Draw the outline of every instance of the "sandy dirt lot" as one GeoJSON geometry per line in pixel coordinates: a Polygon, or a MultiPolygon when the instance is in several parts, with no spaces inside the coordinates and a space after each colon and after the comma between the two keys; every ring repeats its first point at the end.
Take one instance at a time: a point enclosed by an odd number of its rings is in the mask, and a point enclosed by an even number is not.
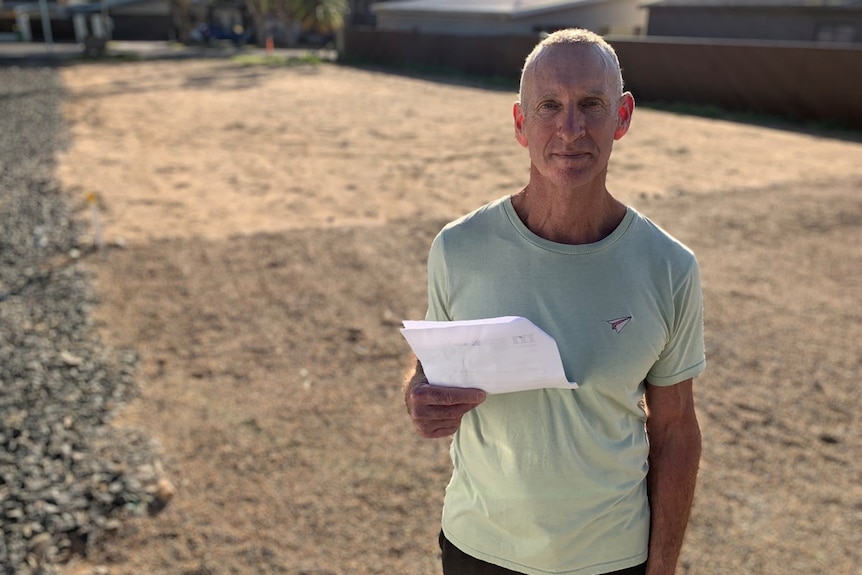
{"type": "MultiPolygon", "coordinates": [[[[414,433],[403,408],[399,385],[412,359],[397,329],[400,320],[424,315],[424,263],[429,243],[443,223],[489,200],[521,190],[529,164],[510,127],[514,93],[330,65],[275,68],[243,67],[221,60],[184,61],[73,65],[62,70],[73,139],[58,168],[63,189],[82,205],[86,193],[98,193],[105,250],[86,259],[101,299],[95,314],[106,344],[140,353],[140,395],[117,418],[116,425],[141,427],[156,443],[177,495],[160,515],[129,520],[117,533],[65,568],[67,574],[438,574],[437,532],[442,494],[449,475],[448,440],[423,440],[414,433]]],[[[695,508],[678,572],[694,574],[862,574],[862,424],[859,417],[862,326],[862,143],[844,138],[643,110],[636,111],[632,132],[617,145],[608,184],[611,190],[691,246],[699,256],[704,280],[709,368],[696,382],[697,405],[704,436],[704,457],[695,508]]]]}

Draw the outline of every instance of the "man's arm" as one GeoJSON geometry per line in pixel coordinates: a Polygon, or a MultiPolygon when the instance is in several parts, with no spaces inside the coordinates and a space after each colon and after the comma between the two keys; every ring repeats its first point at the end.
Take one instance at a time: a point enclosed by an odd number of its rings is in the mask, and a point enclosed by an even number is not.
{"type": "Polygon", "coordinates": [[[486,394],[482,390],[430,385],[421,364],[417,359],[415,371],[404,385],[405,401],[409,413],[418,432],[425,438],[437,438],[452,435],[459,427],[464,414],[477,406],[485,400],[486,394]]]}
{"type": "Polygon", "coordinates": [[[692,378],[674,385],[665,387],[646,385],[647,425],[650,445],[647,483],[651,514],[651,521],[647,575],[673,575],[682,545],[692,506],[701,451],[701,436],[693,401],[692,378]]]}

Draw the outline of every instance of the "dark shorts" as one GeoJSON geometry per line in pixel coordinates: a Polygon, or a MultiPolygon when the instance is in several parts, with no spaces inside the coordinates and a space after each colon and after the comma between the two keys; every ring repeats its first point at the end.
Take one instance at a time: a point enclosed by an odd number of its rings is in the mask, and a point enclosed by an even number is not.
{"type": "MultiPolygon", "coordinates": [[[[442,554],[443,575],[524,575],[517,572],[479,560],[463,552],[446,539],[441,529],[438,540],[442,554]]],[[[646,563],[637,566],[605,574],[603,575],[644,575],[646,571],[646,563]]]]}

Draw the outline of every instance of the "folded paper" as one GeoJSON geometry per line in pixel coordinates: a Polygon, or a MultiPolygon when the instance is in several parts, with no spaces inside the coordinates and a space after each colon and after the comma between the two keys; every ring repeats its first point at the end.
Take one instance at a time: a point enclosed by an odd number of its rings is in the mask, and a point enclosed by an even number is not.
{"type": "Polygon", "coordinates": [[[401,332],[421,363],[429,382],[436,385],[481,389],[490,394],[549,388],[576,389],[577,383],[567,381],[556,341],[525,317],[505,316],[485,319],[457,321],[418,321],[404,320],[401,332]]]}

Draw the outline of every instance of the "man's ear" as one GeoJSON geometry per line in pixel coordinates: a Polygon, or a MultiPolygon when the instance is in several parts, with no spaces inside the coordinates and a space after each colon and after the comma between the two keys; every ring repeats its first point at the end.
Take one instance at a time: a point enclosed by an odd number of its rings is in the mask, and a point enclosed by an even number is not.
{"type": "Polygon", "coordinates": [[[633,113],[635,106],[634,98],[630,92],[625,92],[622,96],[617,110],[618,118],[618,125],[614,135],[614,140],[619,140],[626,134],[630,127],[633,113]]]}
{"type": "Polygon", "coordinates": [[[523,112],[520,103],[516,102],[513,107],[513,115],[516,139],[521,146],[526,148],[528,144],[526,135],[523,130],[524,118],[523,112]]]}

